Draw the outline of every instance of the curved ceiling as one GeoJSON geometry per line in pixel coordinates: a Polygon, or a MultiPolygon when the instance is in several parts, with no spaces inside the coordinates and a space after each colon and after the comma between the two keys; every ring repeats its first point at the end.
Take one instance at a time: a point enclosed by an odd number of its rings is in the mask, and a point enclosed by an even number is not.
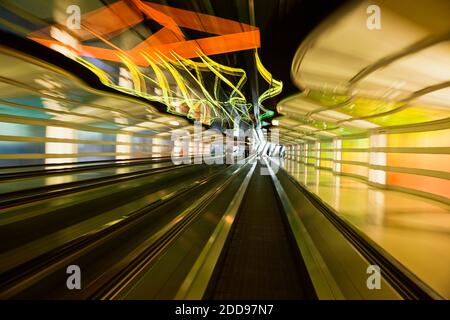
{"type": "Polygon", "coordinates": [[[258,26],[215,15],[211,4],[187,2],[169,5],[164,1],[119,0],[115,1],[59,1],[43,5],[39,3],[19,0],[2,2],[2,24],[5,30],[13,32],[50,48],[76,61],[97,75],[103,84],[122,92],[144,98],[151,102],[161,103],[167,106],[167,112],[187,117],[209,125],[216,122],[227,125],[238,119],[248,123],[254,122],[255,117],[252,113],[252,107],[255,102],[248,99],[248,71],[243,68],[245,59],[249,59],[267,82],[257,94],[259,103],[277,93],[270,74],[261,63],[257,64],[260,36],[258,26]]]}
{"type": "Polygon", "coordinates": [[[447,16],[450,11],[450,2],[437,0],[425,3],[417,3],[414,8],[410,8],[407,1],[398,1],[379,4],[380,14],[380,28],[372,29],[367,25],[373,17],[373,13],[367,9],[373,2],[354,2],[342,8],[316,28],[300,46],[292,63],[291,74],[293,81],[302,92],[285,99],[278,104],[277,111],[284,116],[276,119],[275,124],[280,124],[284,143],[293,143],[299,138],[319,139],[336,136],[344,136],[389,130],[393,128],[417,126],[448,126],[450,115],[450,23],[447,16]]]}

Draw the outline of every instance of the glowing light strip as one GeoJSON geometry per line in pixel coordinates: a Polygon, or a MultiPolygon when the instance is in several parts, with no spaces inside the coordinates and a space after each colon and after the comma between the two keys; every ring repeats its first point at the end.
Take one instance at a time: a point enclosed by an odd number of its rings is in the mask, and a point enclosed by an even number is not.
{"type": "MultiPolygon", "coordinates": [[[[236,115],[242,121],[251,121],[249,110],[252,106],[241,91],[247,79],[246,73],[243,69],[224,66],[209,58],[208,54],[223,53],[259,47],[259,30],[255,27],[230,20],[199,13],[151,3],[145,3],[140,0],[132,0],[135,6],[143,13],[164,26],[164,28],[130,50],[122,50],[107,39],[113,34],[127,29],[143,20],[123,1],[119,1],[105,8],[83,15],[81,20],[83,38],[87,39],[96,37],[114,49],[97,48],[81,44],[74,48],[59,41],[37,38],[40,32],[29,35],[32,39],[48,46],[61,45],[77,53],[77,57],[71,57],[95,73],[104,84],[121,91],[166,104],[168,112],[180,114],[180,109],[173,106],[187,105],[188,109],[187,116],[194,119],[199,112],[201,120],[209,123],[215,119],[234,123],[236,115]],[[108,74],[93,64],[79,56],[87,56],[123,63],[130,72],[133,88],[126,88],[115,84],[108,74]],[[216,34],[221,36],[185,41],[179,26],[216,34]],[[203,81],[202,72],[211,72],[214,76],[213,94],[210,94],[203,81]],[[192,88],[177,69],[183,70],[193,80],[205,97],[200,97],[196,88],[192,88]],[[172,76],[180,90],[176,93],[172,91],[163,68],[172,76]],[[150,78],[141,67],[150,67],[157,79],[150,78]],[[161,94],[150,94],[148,84],[161,90],[161,94]],[[118,23],[105,22],[100,19],[103,13],[118,23]],[[119,14],[123,9],[130,21],[119,21],[124,18],[119,14]],[[230,87],[231,91],[220,95],[220,89],[225,90],[230,87]],[[195,62],[188,58],[199,57],[202,62],[195,62]],[[237,83],[225,76],[238,77],[237,83]],[[223,96],[228,98],[224,101],[218,100],[223,96]]],[[[257,56],[257,67],[262,76],[272,86],[257,99],[259,103],[266,112],[263,116],[272,116],[273,112],[264,109],[262,101],[281,93],[282,83],[273,79],[270,73],[266,70],[257,56]]]]}
{"type": "Polygon", "coordinates": [[[266,82],[269,82],[270,88],[261,94],[258,99],[258,103],[265,113],[260,116],[260,119],[268,118],[274,114],[274,111],[268,110],[263,106],[262,102],[268,99],[280,94],[282,92],[283,84],[282,82],[274,79],[269,71],[265,68],[260,59],[257,50],[255,50],[255,59],[258,71],[266,82]]]}

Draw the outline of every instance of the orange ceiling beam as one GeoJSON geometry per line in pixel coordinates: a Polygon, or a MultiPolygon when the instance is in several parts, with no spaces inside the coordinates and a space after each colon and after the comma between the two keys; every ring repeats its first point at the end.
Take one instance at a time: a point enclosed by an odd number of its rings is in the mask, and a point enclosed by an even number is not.
{"type": "MultiPolygon", "coordinates": [[[[257,27],[230,20],[209,15],[152,3],[145,3],[139,0],[130,1],[139,9],[141,13],[124,1],[119,1],[111,5],[83,15],[81,25],[85,27],[75,33],[81,41],[93,38],[97,38],[109,45],[111,49],[84,45],[80,45],[73,49],[82,56],[89,56],[104,60],[120,62],[119,54],[127,54],[137,65],[148,66],[147,61],[143,58],[142,53],[146,53],[158,61],[158,54],[161,53],[171,59],[171,52],[175,52],[183,58],[193,58],[198,56],[198,50],[207,55],[213,55],[251,49],[260,47],[260,35],[257,27]],[[108,41],[108,36],[124,31],[143,21],[143,17],[142,13],[160,23],[164,27],[143,41],[131,50],[122,50],[108,41]],[[199,39],[186,41],[179,27],[187,28],[217,35],[199,39]]],[[[40,32],[30,33],[30,38],[46,46],[59,45],[67,46],[58,41],[39,37],[40,32]]]]}

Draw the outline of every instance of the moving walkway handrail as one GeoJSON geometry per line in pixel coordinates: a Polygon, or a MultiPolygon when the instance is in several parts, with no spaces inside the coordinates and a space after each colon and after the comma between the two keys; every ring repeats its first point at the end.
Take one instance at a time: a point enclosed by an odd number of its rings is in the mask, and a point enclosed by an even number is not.
{"type": "Polygon", "coordinates": [[[397,291],[404,299],[416,300],[445,299],[436,292],[416,276],[381,247],[339,216],[334,210],[325,203],[316,195],[304,187],[287,172],[284,168],[280,168],[288,178],[307,198],[343,235],[369,262],[380,267],[383,272],[383,276],[397,291]]]}
{"type": "Polygon", "coordinates": [[[99,287],[90,297],[92,299],[116,299],[133,281],[136,278],[147,269],[148,265],[166,248],[184,231],[188,225],[198,217],[206,206],[214,201],[235,178],[238,172],[242,170],[244,166],[240,166],[231,173],[220,186],[207,192],[179,215],[179,217],[183,216],[183,219],[177,218],[175,223],[159,238],[155,242],[152,246],[145,250],[130,263],[126,267],[121,269],[119,273],[111,277],[109,281],[105,281],[107,285],[99,287]]]}
{"type": "Polygon", "coordinates": [[[29,168],[38,167],[66,166],[75,165],[93,164],[98,163],[107,163],[112,162],[110,163],[121,162],[127,162],[147,160],[156,159],[169,159],[172,157],[139,157],[141,158],[118,159],[99,160],[81,161],[77,161],[58,163],[52,163],[30,164],[24,165],[4,166],[0,167],[0,171],[4,170],[15,169],[29,168]]]}
{"type": "Polygon", "coordinates": [[[343,300],[344,296],[318,249],[301,219],[299,217],[297,212],[285,190],[277,176],[268,163],[271,160],[268,156],[263,158],[267,166],[267,169],[271,177],[276,193],[279,202],[286,216],[288,224],[291,230],[291,234],[304,261],[307,271],[312,282],[313,289],[318,299],[331,300],[343,300]]]}
{"type": "Polygon", "coordinates": [[[193,164],[183,164],[179,165],[172,165],[167,167],[147,169],[129,173],[116,174],[104,177],[93,178],[85,180],[69,182],[60,184],[27,189],[0,194],[0,209],[16,206],[31,202],[55,197],[99,187],[115,184],[126,181],[165,172],[184,167],[193,166],[193,164]]]}
{"type": "Polygon", "coordinates": [[[250,156],[247,163],[252,165],[245,176],[238,190],[230,202],[225,213],[217,225],[190,271],[184,280],[174,298],[180,300],[185,299],[194,300],[198,300],[203,298],[214,271],[214,269],[219,260],[222,251],[245,195],[256,167],[256,159],[250,156]]]}
{"type": "Polygon", "coordinates": [[[21,170],[21,171],[2,173],[2,170],[10,170],[12,167],[0,167],[0,180],[8,180],[38,176],[60,174],[101,169],[116,167],[125,167],[137,165],[142,165],[156,163],[161,163],[171,161],[171,157],[161,157],[159,158],[147,158],[125,159],[115,160],[97,161],[81,162],[61,163],[57,164],[35,165],[33,166],[39,166],[46,167],[51,165],[57,167],[53,169],[46,169],[23,171],[23,169],[29,168],[32,166],[21,166],[13,167],[21,170]],[[64,168],[57,168],[62,167],[64,168]]]}
{"type": "MultiPolygon", "coordinates": [[[[195,182],[167,195],[161,199],[127,215],[122,219],[112,224],[86,234],[22,264],[0,275],[0,298],[10,298],[35,281],[37,281],[51,270],[68,261],[72,260],[90,250],[94,249],[100,243],[105,242],[119,233],[124,232],[133,226],[139,224],[140,219],[149,214],[162,205],[184,194],[194,192],[201,186],[211,181],[230,168],[226,168],[195,182]]],[[[176,237],[204,206],[212,201],[231,180],[236,172],[242,169],[242,166],[231,174],[220,187],[207,192],[200,200],[177,216],[172,225],[154,239],[154,243],[133,261],[132,266],[140,265],[145,257],[153,256],[166,244],[176,237]]],[[[116,284],[126,278],[127,274],[122,269],[107,275],[111,282],[109,287],[105,287],[105,281],[100,285],[95,287],[89,294],[87,290],[83,290],[83,295],[87,294],[94,297],[98,295],[106,297],[117,290],[116,284]],[[115,273],[121,273],[120,277],[115,273]]]]}

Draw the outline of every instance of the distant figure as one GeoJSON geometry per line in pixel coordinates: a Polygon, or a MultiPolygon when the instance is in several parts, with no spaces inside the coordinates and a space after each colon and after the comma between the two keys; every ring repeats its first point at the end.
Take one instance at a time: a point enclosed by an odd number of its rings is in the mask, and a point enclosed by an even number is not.
{"type": "Polygon", "coordinates": [[[250,151],[250,145],[249,138],[247,137],[245,137],[245,151],[244,149],[245,158],[249,157],[250,151]]]}

